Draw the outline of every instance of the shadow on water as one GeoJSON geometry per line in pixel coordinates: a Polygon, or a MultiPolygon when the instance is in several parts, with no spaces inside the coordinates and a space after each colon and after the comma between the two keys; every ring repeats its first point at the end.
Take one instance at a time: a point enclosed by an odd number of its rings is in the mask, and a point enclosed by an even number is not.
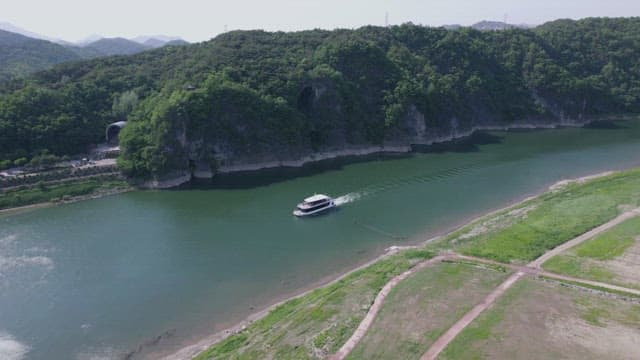
{"type": "Polygon", "coordinates": [[[243,171],[226,174],[216,174],[213,179],[194,179],[190,182],[174,189],[176,190],[228,189],[246,189],[264,186],[292,179],[313,176],[329,171],[340,170],[346,165],[364,162],[403,158],[407,158],[413,156],[409,153],[399,153],[397,154],[375,154],[363,156],[351,156],[333,159],[328,159],[306,164],[301,167],[281,167],[264,169],[252,171],[243,171]]]}
{"type": "Polygon", "coordinates": [[[603,120],[599,121],[595,121],[588,124],[583,127],[587,129],[610,130],[612,130],[625,129],[629,127],[624,125],[619,122],[610,121],[606,120],[603,120]]]}
{"type": "Polygon", "coordinates": [[[481,149],[478,147],[483,145],[498,144],[502,143],[504,137],[482,131],[475,131],[472,135],[463,138],[457,139],[442,143],[438,143],[430,145],[413,145],[411,149],[415,152],[424,153],[446,153],[450,152],[461,153],[477,152],[481,149]]]}
{"type": "Polygon", "coordinates": [[[317,175],[329,171],[340,170],[346,165],[371,161],[381,161],[393,159],[412,157],[414,153],[434,153],[438,154],[454,152],[456,153],[475,152],[479,151],[479,145],[500,144],[504,137],[480,131],[476,131],[470,136],[452,141],[430,145],[416,145],[412,146],[413,153],[385,153],[362,156],[351,156],[333,159],[328,159],[306,164],[301,167],[282,167],[252,171],[246,171],[227,174],[218,174],[212,179],[196,179],[175,189],[176,190],[229,189],[246,189],[264,186],[292,179],[317,175]]]}

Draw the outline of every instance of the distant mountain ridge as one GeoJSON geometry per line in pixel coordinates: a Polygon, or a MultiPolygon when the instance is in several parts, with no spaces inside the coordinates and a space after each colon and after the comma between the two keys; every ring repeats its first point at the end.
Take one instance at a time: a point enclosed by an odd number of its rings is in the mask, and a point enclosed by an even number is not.
{"type": "Polygon", "coordinates": [[[455,30],[467,27],[472,28],[476,30],[483,31],[495,31],[513,29],[528,29],[535,28],[535,25],[523,24],[511,24],[499,21],[484,20],[473,24],[469,26],[465,26],[458,24],[451,24],[442,26],[446,29],[451,30],[455,30]]]}
{"type": "Polygon", "coordinates": [[[21,28],[7,22],[0,22],[0,82],[28,75],[34,72],[50,68],[55,65],[64,62],[81,60],[116,55],[131,55],[144,51],[158,48],[169,45],[185,45],[189,43],[177,37],[163,35],[145,36],[139,36],[133,39],[117,38],[106,38],[95,34],[77,43],[73,43],[35,33],[21,28]]]}
{"type": "Polygon", "coordinates": [[[99,40],[104,38],[104,36],[97,34],[93,34],[85,38],[74,43],[75,45],[80,46],[82,47],[99,40]]]}
{"type": "Polygon", "coordinates": [[[0,30],[4,31],[19,34],[31,38],[35,39],[44,40],[60,44],[61,43],[68,43],[63,40],[46,36],[33,32],[24,29],[14,25],[8,22],[0,22],[0,30]]]}
{"type": "MultiPolygon", "coordinates": [[[[22,35],[30,38],[49,41],[66,46],[84,47],[103,39],[120,39],[122,37],[110,38],[97,34],[93,34],[81,40],[73,42],[43,35],[27,30],[7,22],[0,22],[0,30],[2,30],[22,35]]],[[[137,36],[126,40],[144,45],[148,43],[146,46],[149,48],[155,48],[163,46],[170,42],[174,42],[178,41],[181,44],[189,43],[182,38],[175,36],[171,36],[159,34],[157,35],[147,35],[137,36]]]]}
{"type": "Polygon", "coordinates": [[[166,43],[165,44],[164,46],[180,46],[189,45],[190,43],[186,41],[181,39],[176,39],[178,40],[173,40],[166,43]]]}
{"type": "Polygon", "coordinates": [[[0,30],[0,81],[5,81],[17,77],[26,75],[41,70],[47,69],[59,63],[73,61],[82,59],[82,57],[71,49],[49,41],[31,38],[23,35],[11,32],[0,30]]]}
{"type": "Polygon", "coordinates": [[[150,40],[155,40],[164,43],[170,42],[176,40],[182,40],[180,37],[163,35],[147,35],[145,36],[139,36],[129,39],[131,40],[142,44],[150,40]]]}
{"type": "Polygon", "coordinates": [[[103,54],[103,56],[116,55],[132,55],[147,50],[154,49],[169,45],[185,45],[189,43],[179,38],[160,35],[151,37],[149,36],[142,36],[131,39],[121,38],[101,38],[95,41],[86,44],[81,48],[97,51],[103,54]]]}
{"type": "Polygon", "coordinates": [[[95,41],[84,46],[84,48],[87,48],[95,50],[106,56],[115,55],[129,55],[141,52],[153,48],[153,47],[142,44],[123,38],[102,38],[102,39],[95,41]]]}

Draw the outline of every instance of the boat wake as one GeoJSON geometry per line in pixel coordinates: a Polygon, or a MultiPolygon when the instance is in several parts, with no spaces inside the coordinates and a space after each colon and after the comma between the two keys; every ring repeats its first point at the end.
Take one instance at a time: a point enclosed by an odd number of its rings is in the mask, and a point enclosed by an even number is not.
{"type": "MultiPolygon", "coordinates": [[[[18,235],[9,235],[0,238],[0,291],[10,284],[10,280],[15,276],[23,276],[29,271],[36,271],[36,278],[40,279],[53,270],[55,266],[54,262],[47,254],[49,250],[42,248],[35,247],[27,249],[20,249],[15,246],[18,235]]],[[[0,356],[0,359],[4,359],[5,357],[0,356]]]]}
{"type": "Polygon", "coordinates": [[[359,199],[362,195],[361,193],[357,192],[352,192],[354,193],[349,193],[336,198],[334,201],[335,205],[338,206],[350,203],[355,201],[359,199]]]}
{"type": "Polygon", "coordinates": [[[24,358],[26,354],[29,350],[29,347],[17,341],[9,334],[0,330],[0,358],[10,360],[20,360],[24,358]]]}
{"type": "Polygon", "coordinates": [[[349,193],[338,197],[334,199],[336,206],[339,206],[351,203],[366,197],[372,196],[406,186],[430,183],[444,180],[448,178],[460,175],[475,167],[472,165],[461,166],[434,172],[424,173],[410,177],[400,178],[380,183],[367,186],[359,191],[349,193]]]}

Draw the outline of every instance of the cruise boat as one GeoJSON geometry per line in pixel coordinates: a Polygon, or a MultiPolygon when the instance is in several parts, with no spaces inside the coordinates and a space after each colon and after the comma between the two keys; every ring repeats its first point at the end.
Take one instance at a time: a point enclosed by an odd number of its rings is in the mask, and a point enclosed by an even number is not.
{"type": "Polygon", "coordinates": [[[326,195],[321,194],[317,194],[312,196],[305,199],[302,203],[298,204],[296,208],[293,212],[293,215],[300,217],[314,215],[319,213],[330,209],[336,207],[334,200],[330,197],[326,195]]]}

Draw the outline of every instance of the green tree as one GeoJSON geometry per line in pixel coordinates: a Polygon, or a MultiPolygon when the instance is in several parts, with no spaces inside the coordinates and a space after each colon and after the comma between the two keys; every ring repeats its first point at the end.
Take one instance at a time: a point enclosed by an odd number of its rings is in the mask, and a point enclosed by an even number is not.
{"type": "Polygon", "coordinates": [[[138,94],[133,90],[129,90],[121,94],[114,99],[112,107],[112,113],[116,119],[126,121],[128,117],[132,112],[139,102],[138,94]]]}

